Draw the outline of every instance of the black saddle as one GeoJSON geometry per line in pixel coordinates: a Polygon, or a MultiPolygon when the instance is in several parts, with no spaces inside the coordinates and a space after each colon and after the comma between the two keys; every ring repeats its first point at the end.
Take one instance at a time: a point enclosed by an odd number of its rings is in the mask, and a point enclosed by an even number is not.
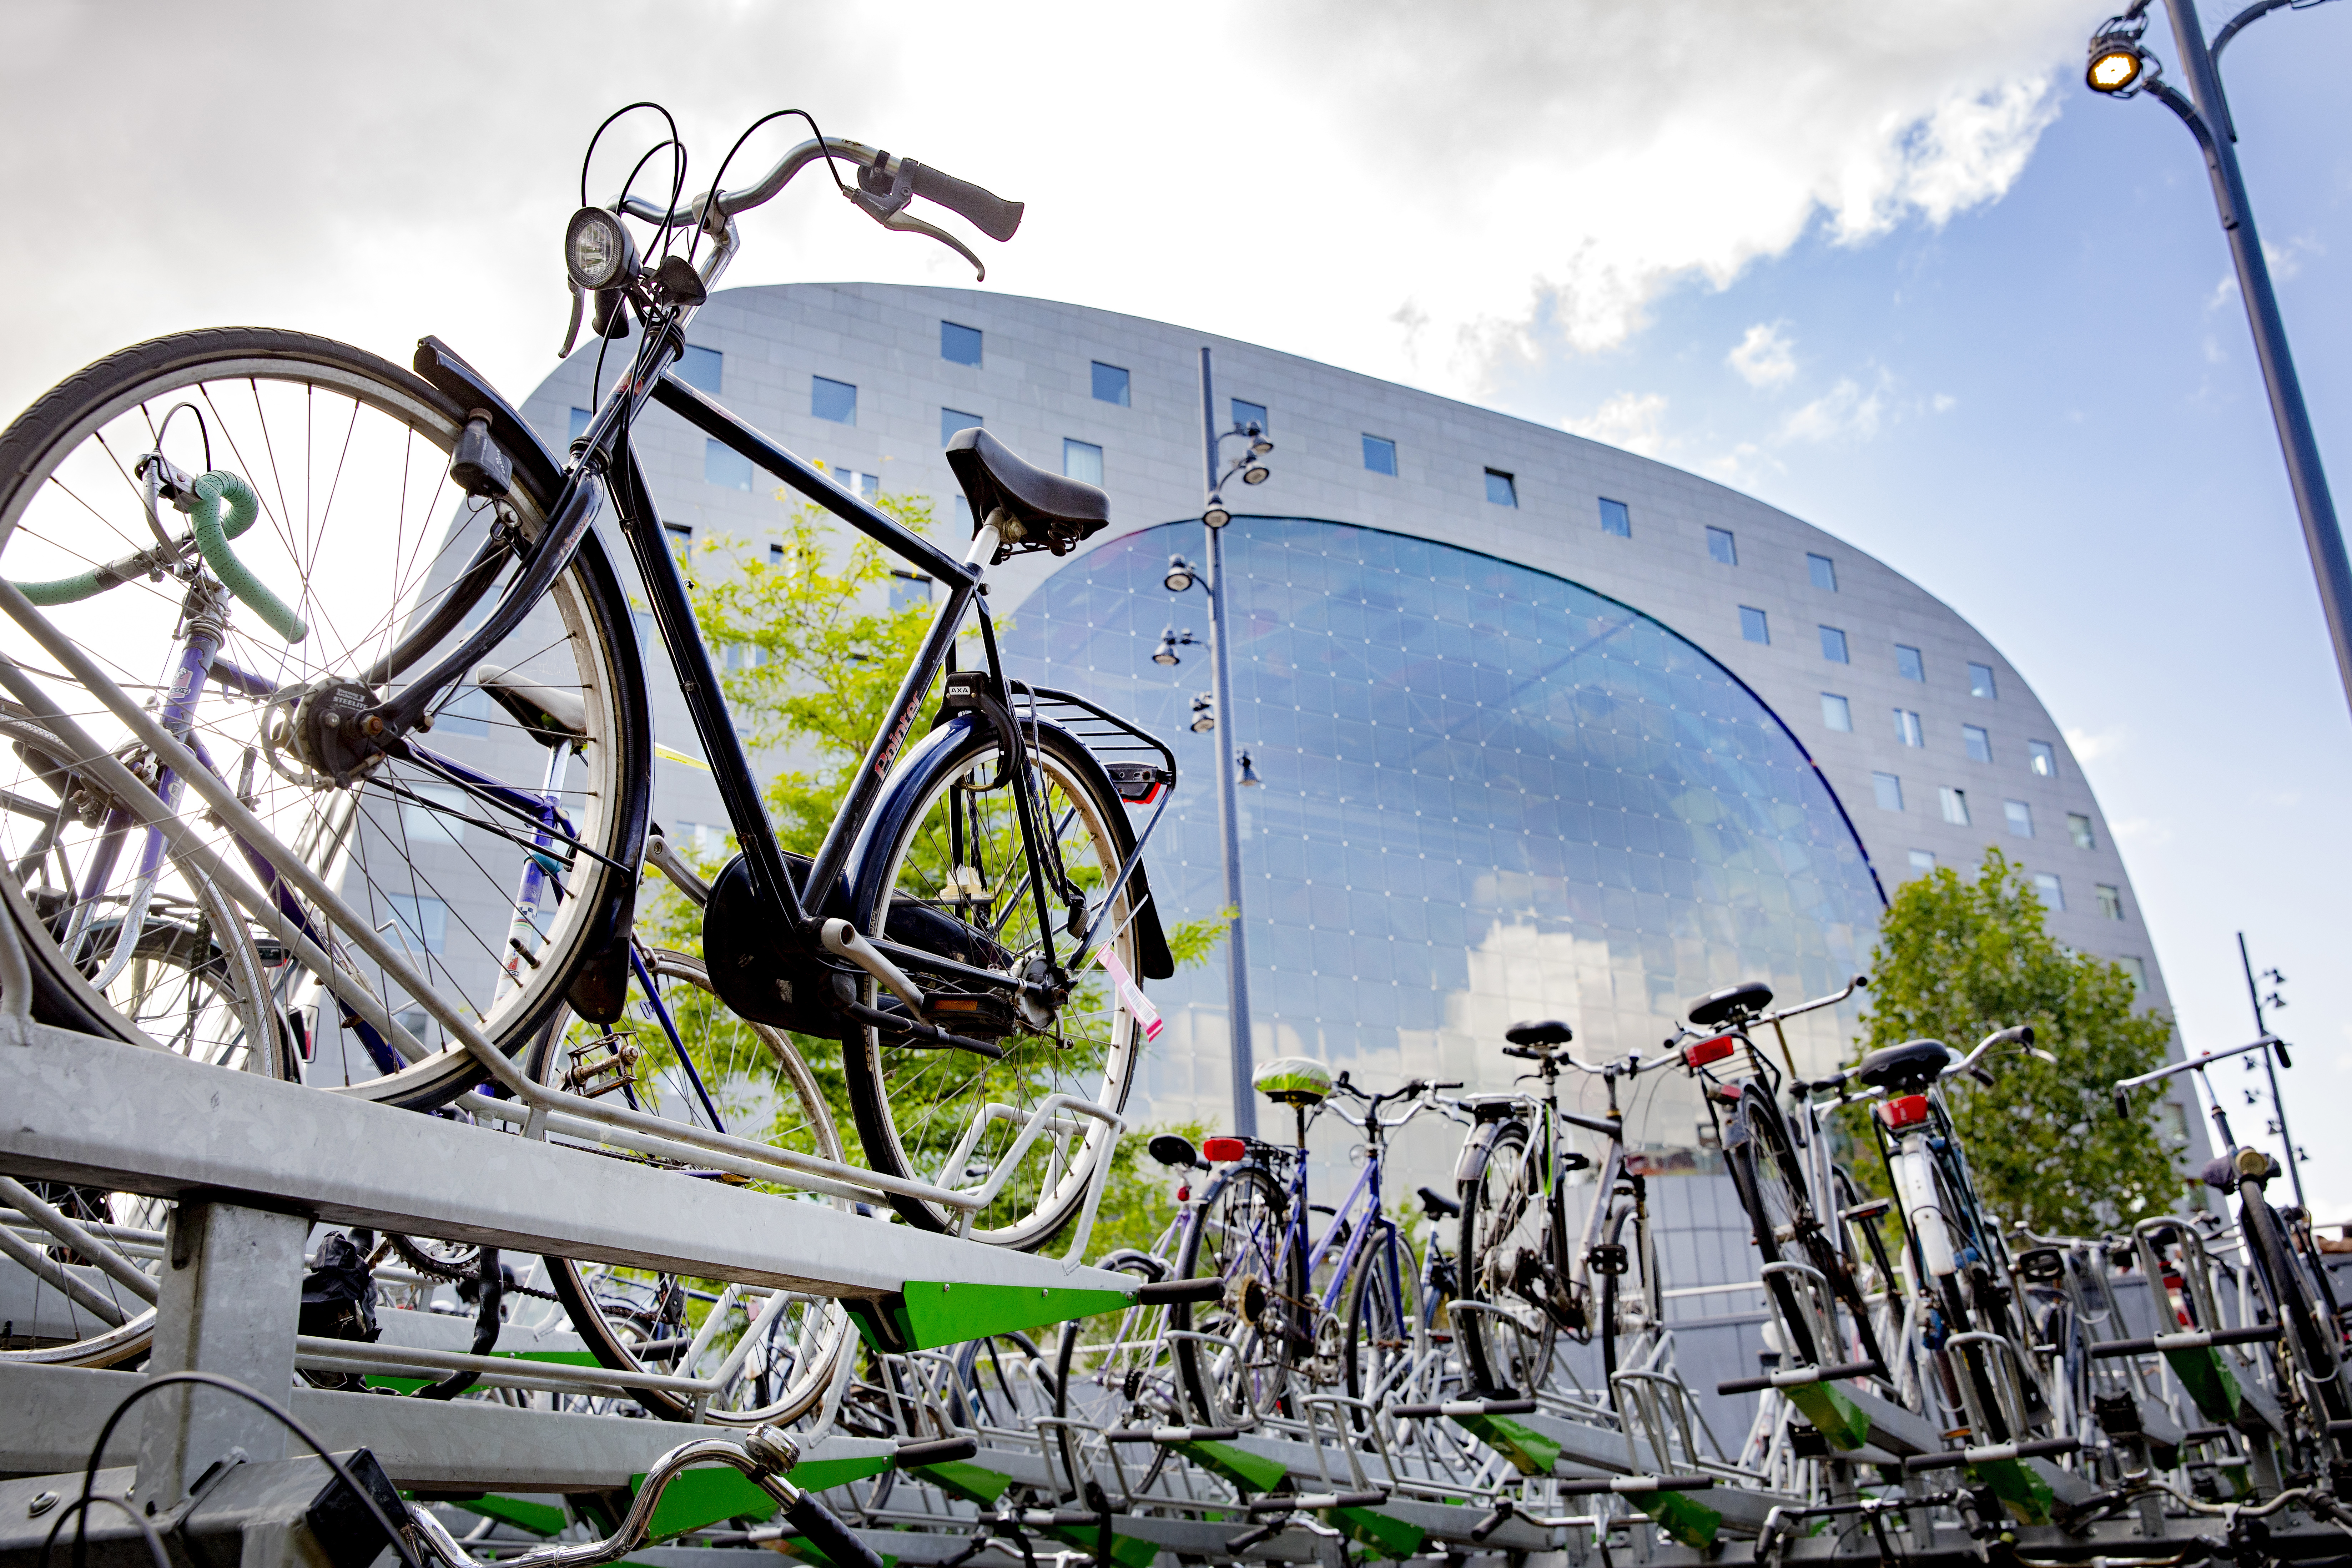
{"type": "Polygon", "coordinates": [[[1510,1044],[1525,1047],[1557,1046],[1568,1044],[1572,1040],[1572,1031],[1568,1024],[1556,1020],[1525,1021],[1511,1026],[1506,1032],[1506,1038],[1510,1044]]]}
{"type": "Polygon", "coordinates": [[[1759,1014],[1770,1005],[1774,993],[1761,982],[1746,982],[1707,994],[1688,1005],[1685,1016],[1690,1023],[1701,1028],[1713,1028],[1724,1024],[1759,1014]]]}
{"type": "Polygon", "coordinates": [[[1108,522],[1108,498],[1102,489],[1027,463],[981,426],[958,431],[945,447],[946,457],[970,502],[975,531],[1001,509],[1007,516],[1000,521],[1001,541],[992,563],[999,563],[1014,554],[1045,549],[1062,556],[1108,522]]]}
{"type": "Polygon", "coordinates": [[[1444,1196],[1426,1184],[1416,1189],[1427,1216],[1433,1219],[1459,1217],[1462,1205],[1456,1201],[1444,1196]]]}
{"type": "Polygon", "coordinates": [[[1853,1076],[1869,1087],[1917,1093],[1935,1081],[1957,1058],[1942,1042],[1921,1038],[1876,1050],[1865,1056],[1853,1076]]]}

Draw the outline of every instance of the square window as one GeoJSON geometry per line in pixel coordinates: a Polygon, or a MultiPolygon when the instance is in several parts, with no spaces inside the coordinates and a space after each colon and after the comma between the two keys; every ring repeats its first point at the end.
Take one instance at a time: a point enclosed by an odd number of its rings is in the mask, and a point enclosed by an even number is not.
{"type": "Polygon", "coordinates": [[[665,522],[663,528],[673,553],[682,563],[690,556],[693,530],[689,525],[673,522],[665,522]]]}
{"type": "Polygon", "coordinates": [[[1626,503],[1603,498],[1599,500],[1601,522],[1604,531],[1616,536],[1629,538],[1631,534],[1630,511],[1626,503]]]}
{"type": "Polygon", "coordinates": [[[1362,436],[1363,464],[1366,470],[1391,477],[1397,475],[1397,449],[1393,441],[1367,434],[1362,436]]]}
{"type": "Polygon", "coordinates": [[[772,542],[768,546],[768,562],[772,569],[782,569],[785,561],[785,550],[782,544],[772,542]]]}
{"type": "Polygon", "coordinates": [[[1916,711],[1895,709],[1895,713],[1896,733],[1901,743],[1913,747],[1924,747],[1924,733],[1919,715],[1916,711]]]}
{"type": "Polygon", "coordinates": [[[1808,552],[1807,559],[1811,581],[1814,587],[1831,592],[1838,591],[1834,563],[1831,558],[1808,552]]]}
{"type": "Polygon", "coordinates": [[[2117,960],[2131,980],[2137,992],[2144,994],[2147,987],[2147,977],[2144,960],[2138,956],[2126,955],[2117,960]]]}
{"type": "Polygon", "coordinates": [[[1949,824],[1964,826],[1971,825],[1965,790],[1946,786],[1938,789],[1939,802],[1943,819],[1949,824]]]}
{"type": "Polygon", "coordinates": [[[707,438],[705,455],[705,481],[723,487],[748,492],[752,489],[752,466],[749,458],[715,438],[707,438]]]}
{"type": "Polygon", "coordinates": [[[2050,873],[2034,873],[2033,879],[2037,892],[2045,907],[2051,910],[2062,912],[2066,909],[2061,879],[2057,875],[2050,873]]]}
{"type": "Polygon", "coordinates": [[[2101,884],[2095,887],[2100,916],[2106,919],[2119,921],[2125,919],[2120,891],[2117,887],[2101,884]]]}
{"type": "Polygon", "coordinates": [[[856,385],[815,375],[813,379],[812,413],[814,417],[854,426],[856,422],[856,385]]]}
{"type": "Polygon", "coordinates": [[[1989,732],[1982,727],[1964,724],[1963,731],[1966,753],[1971,761],[1990,763],[1992,759],[1989,732]]]}
{"type": "Polygon", "coordinates": [[[1066,476],[1097,487],[1104,483],[1103,448],[1098,445],[1066,438],[1064,442],[1064,470],[1066,476]]]}
{"type": "Polygon", "coordinates": [[[1708,554],[1713,561],[1728,565],[1737,565],[1736,538],[1732,531],[1710,526],[1706,529],[1708,554]]]}
{"type": "Polygon", "coordinates": [[[940,354],[945,361],[978,367],[982,362],[983,335],[981,330],[942,320],[940,326],[940,354]]]}
{"type": "Polygon", "coordinates": [[[942,407],[940,414],[940,441],[943,448],[950,442],[955,435],[965,429],[982,426],[984,422],[980,415],[960,410],[942,407]]]}
{"type": "Polygon", "coordinates": [[[894,613],[914,607],[929,608],[931,601],[931,578],[925,574],[905,570],[894,569],[891,574],[890,595],[890,608],[894,613]]]}
{"type": "Polygon", "coordinates": [[[1850,663],[1846,636],[1843,629],[1823,626],[1819,628],[1822,657],[1831,662],[1850,663]]]}
{"type": "Polygon", "coordinates": [[[1741,606],[1739,610],[1742,635],[1744,639],[1751,642],[1769,645],[1769,641],[1768,621],[1766,612],[1759,608],[1741,606]]]}
{"type": "Polygon", "coordinates": [[[2025,837],[2034,837],[2031,809],[2026,802],[2008,800],[2003,803],[2007,829],[2011,835],[2025,837]]]}
{"type": "Polygon", "coordinates": [[[1235,425],[1245,429],[1255,425],[1261,432],[1271,428],[1265,405],[1234,397],[1230,403],[1232,416],[1235,425]]]}
{"type": "Polygon", "coordinates": [[[1822,718],[1826,728],[1835,731],[1851,732],[1853,727],[1849,700],[1843,696],[1825,692],[1821,694],[1822,718]]]}
{"type": "Polygon", "coordinates": [[[1922,873],[1931,872],[1937,868],[1937,858],[1933,852],[1915,848],[1908,851],[1908,863],[1913,871],[1922,873]]]}
{"type": "Polygon", "coordinates": [[[1873,779],[1876,804],[1882,809],[1899,812],[1904,809],[1902,790],[1898,775],[1883,773],[1874,773],[1873,779]]]}
{"type": "Polygon", "coordinates": [[[1515,508],[1517,504],[1515,478],[1512,474],[1488,468],[1485,472],[1486,496],[1490,502],[1515,508]]]}
{"type": "Polygon", "coordinates": [[[395,928],[392,934],[412,952],[438,955],[445,951],[448,913],[447,905],[439,899],[418,895],[387,894],[393,919],[385,923],[395,928]]]}
{"type": "Polygon", "coordinates": [[[1919,648],[1896,644],[1895,650],[1898,675],[1905,679],[1924,682],[1924,665],[1919,648]]]}
{"type": "Polygon", "coordinates": [[[1996,695],[1993,669],[1989,666],[1970,661],[1968,666],[1971,695],[1979,698],[1994,699],[1996,695]]]}
{"type": "Polygon", "coordinates": [[[1093,398],[1120,406],[1130,406],[1130,375],[1128,369],[1094,361],[1091,365],[1091,386],[1093,398]]]}
{"type": "Polygon", "coordinates": [[[2054,778],[2057,773],[2054,748],[2050,742],[2030,740],[2028,748],[2031,771],[2038,776],[2054,778]]]}
{"type": "Polygon", "coordinates": [[[593,416],[591,409],[573,407],[569,410],[569,429],[568,441],[577,441],[585,436],[593,416]]]}
{"type": "Polygon", "coordinates": [[[2087,815],[2069,813],[2067,818],[2070,839],[2076,847],[2088,850],[2095,848],[2095,840],[2091,818],[2087,815]]]}
{"type": "Polygon", "coordinates": [[[723,354],[719,351],[688,344],[673,371],[680,380],[712,397],[720,395],[723,374],[723,354]]]}
{"type": "MultiPolygon", "coordinates": [[[[436,735],[483,738],[488,734],[493,700],[488,691],[478,686],[467,684],[434,715],[434,731],[436,735]]],[[[650,616],[644,612],[635,612],[650,622],[650,616]]]]}

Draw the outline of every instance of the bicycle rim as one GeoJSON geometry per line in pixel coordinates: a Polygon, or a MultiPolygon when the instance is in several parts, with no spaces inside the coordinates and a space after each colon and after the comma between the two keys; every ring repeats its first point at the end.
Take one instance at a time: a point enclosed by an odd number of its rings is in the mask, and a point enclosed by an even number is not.
{"type": "Polygon", "coordinates": [[[1556,1205],[1545,1198],[1536,1162],[1531,1158],[1528,1130],[1519,1122],[1496,1123],[1475,1176],[1458,1184],[1461,1205],[1459,1255],[1460,1295],[1468,1301],[1496,1310],[1465,1313],[1455,1327],[1474,1384],[1496,1395],[1532,1393],[1548,1377],[1559,1330],[1544,1302],[1528,1299],[1526,1281],[1558,1274],[1557,1238],[1548,1222],[1556,1205]]]}
{"type": "Polygon", "coordinates": [[[1297,1360],[1297,1320],[1305,1291],[1302,1264],[1289,1240],[1287,1196],[1269,1173],[1255,1166],[1238,1166],[1218,1178],[1198,1209],[1178,1255],[1177,1279],[1219,1279],[1224,1282],[1224,1295],[1211,1304],[1177,1303],[1169,1310],[1180,1381],[1199,1421],[1209,1426],[1253,1426],[1262,1415],[1279,1413],[1286,1401],[1297,1360]],[[1189,1336],[1210,1335],[1222,1345],[1189,1336]]]}

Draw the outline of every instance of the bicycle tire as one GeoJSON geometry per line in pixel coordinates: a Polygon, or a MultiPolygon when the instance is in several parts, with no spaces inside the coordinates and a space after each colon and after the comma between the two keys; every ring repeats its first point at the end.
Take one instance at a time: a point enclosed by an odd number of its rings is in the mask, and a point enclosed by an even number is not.
{"type": "MultiPolygon", "coordinates": [[[[1779,1113],[1760,1087],[1752,1083],[1743,1089],[1739,1106],[1725,1141],[1727,1160],[1738,1196],[1751,1223],[1752,1235],[1763,1265],[1792,1260],[1818,1268],[1814,1256],[1789,1257],[1790,1244],[1798,1240],[1810,1215],[1802,1169],[1779,1113]]],[[[1769,1287],[1791,1341],[1786,1349],[1807,1365],[1826,1364],[1824,1347],[1817,1346],[1798,1293],[1785,1276],[1774,1275],[1769,1287]]]]}
{"type": "Polygon", "coordinates": [[[2285,1327],[2289,1351],[2307,1384],[2322,1390],[2327,1419],[2346,1419],[2345,1397],[2337,1384],[2343,1357],[2308,1279],[2294,1254],[2277,1215],[2256,1185],[2241,1184],[2241,1222],[2257,1266],[2257,1274],[2275,1320],[2285,1327]]]}
{"type": "MultiPolygon", "coordinates": [[[[1381,1232],[1357,1258],[1355,1278],[1349,1288],[1343,1364],[1345,1388],[1349,1397],[1377,1405],[1393,1397],[1416,1362],[1424,1343],[1417,1290],[1420,1272],[1410,1244],[1392,1222],[1382,1221],[1381,1232]]],[[[1360,1431],[1368,1424],[1364,1412],[1358,1410],[1355,1419],[1360,1431]]]]}
{"type": "MultiPolygon", "coordinates": [[[[719,1004],[700,960],[667,950],[645,949],[641,955],[694,1071],[687,1073],[653,1016],[640,979],[633,976],[628,1011],[648,1026],[625,1031],[589,1026],[548,1029],[526,1055],[525,1072],[536,1081],[559,1088],[590,1071],[594,1079],[571,1087],[625,1096],[637,1109],[707,1128],[712,1121],[704,1102],[744,1108],[764,1141],[839,1163],[845,1156],[825,1081],[804,1062],[783,1030],[740,1019],[719,1004]],[[592,1068],[602,1057],[625,1057],[624,1039],[636,1052],[627,1085],[603,1086],[613,1074],[592,1068]]],[[[762,1320],[757,1312],[740,1307],[741,1329],[727,1323],[693,1365],[646,1366],[638,1347],[693,1334],[684,1306],[691,1293],[724,1295],[718,1284],[670,1274],[614,1268],[549,1257],[550,1286],[590,1353],[604,1367],[709,1375],[762,1320]]],[[[849,1339],[849,1319],[838,1302],[793,1300],[779,1308],[730,1384],[698,1415],[687,1396],[658,1390],[631,1390],[631,1398],[657,1419],[745,1426],[797,1421],[820,1402],[849,1339]]],[[[776,1202],[821,1201],[845,1210],[846,1201],[778,1193],[776,1202]]]]}
{"type": "MultiPolygon", "coordinates": [[[[291,599],[311,626],[301,644],[263,643],[232,605],[222,655],[285,694],[326,679],[364,674],[441,602],[487,602],[507,566],[487,552],[490,575],[462,572],[463,554],[488,532],[488,515],[447,481],[447,458],[467,413],[419,376],[366,352],[305,333],[231,327],[157,338],[98,361],[40,398],[0,435],[0,575],[19,581],[56,577],[156,543],[127,466],[167,427],[172,458],[252,476],[262,515],[238,547],[252,571],[291,599]],[[202,418],[172,424],[166,407],[188,404],[202,418]]],[[[513,890],[527,854],[499,827],[460,822],[489,809],[414,757],[383,759],[348,782],[313,788],[279,772],[287,733],[270,708],[207,699],[194,731],[225,771],[247,749],[260,759],[252,807],[275,837],[249,850],[281,866],[301,861],[379,934],[390,928],[437,994],[474,1014],[499,1050],[518,1052],[558,1006],[583,964],[610,943],[614,910],[626,900],[651,774],[642,674],[625,596],[592,533],[549,595],[488,658],[579,697],[590,734],[557,787],[583,851],[563,855],[555,910],[519,928],[513,890]],[[507,944],[520,929],[532,931],[526,970],[507,944]]],[[[119,686],[154,679],[147,651],[171,645],[184,593],[168,572],[156,584],[130,579],[104,597],[50,609],[48,623],[119,686]]],[[[432,1048],[420,1061],[353,1062],[339,1092],[414,1109],[440,1105],[484,1077],[466,1051],[432,1048]]],[[[92,999],[47,921],[18,917],[35,970],[36,1015],[63,1026],[131,1038],[92,999]]],[[[337,962],[308,984],[349,996],[372,990],[398,1013],[405,1004],[331,920],[302,901],[303,916],[337,962]]],[[[111,748],[129,732],[47,654],[25,663],[52,700],[111,748]]],[[[554,463],[537,449],[516,453],[511,519],[526,538],[542,523],[554,463]]],[[[0,821],[0,858],[18,867],[29,841],[12,813],[0,821]]],[[[241,855],[225,831],[205,826],[198,837],[234,863],[241,855]]],[[[538,790],[546,752],[535,745],[517,789],[538,790]]],[[[520,727],[489,719],[481,733],[504,747],[520,727]]],[[[320,1032],[341,1038],[341,1006],[328,1001],[320,1032]]],[[[11,621],[5,637],[15,652],[39,646],[11,621]]],[[[17,774],[0,784],[26,784],[41,772],[20,754],[17,774]]],[[[446,705],[437,715],[461,728],[478,721],[446,705]]],[[[95,854],[93,823],[73,843],[95,854]]],[[[323,1051],[306,1076],[325,1086],[323,1051]]],[[[476,701],[463,681],[445,700],[476,701]]]]}
{"type": "Polygon", "coordinates": [[[1218,1175],[1196,1209],[1178,1252],[1175,1279],[1217,1278],[1226,1281],[1225,1294],[1213,1304],[1176,1303],[1169,1309],[1179,1381],[1198,1422],[1207,1426],[1254,1426],[1263,1414],[1289,1414],[1289,1393],[1306,1336],[1301,1318],[1307,1303],[1304,1262],[1291,1238],[1287,1193],[1264,1167],[1244,1163],[1218,1175]],[[1213,1362],[1200,1340],[1185,1336],[1201,1332],[1223,1338],[1232,1355],[1213,1362]]]}
{"type": "MultiPolygon", "coordinates": [[[[1177,1384],[1171,1346],[1163,1331],[1170,1309],[1139,1304],[1126,1308],[1111,1321],[1109,1353],[1087,1364],[1080,1362],[1087,1331],[1106,1320],[1098,1318],[1072,1319],[1062,1324],[1054,1366],[1055,1416],[1065,1422],[1076,1420],[1096,1430],[1182,1425],[1184,1421],[1183,1397],[1177,1384]]],[[[1093,1267],[1155,1282],[1169,1276],[1171,1263],[1141,1249],[1118,1249],[1096,1260],[1093,1267]]],[[[1129,1492],[1148,1491],[1165,1468],[1171,1450],[1165,1445],[1150,1444],[1146,1453],[1127,1456],[1129,1492]]],[[[1070,1426],[1053,1429],[1066,1477],[1076,1480],[1092,1473],[1070,1426]]]]}
{"type": "MultiPolygon", "coordinates": [[[[1071,995],[1043,1030],[1021,1022],[1009,986],[979,993],[959,979],[910,963],[908,973],[930,994],[971,1006],[974,1023],[950,1026],[1003,1047],[1002,1059],[888,1039],[873,1025],[853,1025],[845,1034],[844,1057],[852,1115],[870,1167],[886,1174],[961,1187],[1009,1154],[1021,1129],[1008,1121],[987,1119],[959,1172],[943,1167],[992,1103],[1024,1110],[1059,1091],[1118,1112],[1125,1107],[1139,1061],[1143,1032],[1120,989],[1099,969],[1074,977],[1071,995]]],[[[991,790],[962,787],[1005,778],[997,734],[960,716],[935,729],[908,753],[871,817],[852,884],[850,920],[860,932],[984,958],[983,967],[1021,966],[1043,941],[1025,868],[1011,881],[1019,834],[1009,783],[991,790]],[[970,873],[982,883],[979,897],[960,878],[970,873]]],[[[1041,1247],[1078,1214],[1097,1163],[1108,1158],[1116,1139],[1108,1122],[1072,1115],[1069,1131],[1038,1139],[997,1196],[965,1225],[965,1211],[919,1197],[893,1194],[892,1206],[916,1226],[1027,1250],[1041,1247]]],[[[1026,756],[1042,785],[1040,805],[1067,878],[1084,890],[1108,886],[1134,843],[1124,804],[1091,752],[1057,725],[1023,723],[1026,756]]],[[[1143,973],[1127,889],[1116,896],[1110,947],[1131,978],[1143,973]]],[[[859,1001],[873,1009],[887,999],[872,977],[860,975],[859,1001]]],[[[1055,954],[1066,958],[1076,940],[1056,921],[1055,954]]]]}
{"type": "Polygon", "coordinates": [[[1560,1327],[1548,1301],[1528,1300],[1525,1289],[1531,1271],[1538,1281],[1548,1270],[1555,1290],[1568,1279],[1558,1191],[1548,1200],[1530,1153],[1530,1131],[1524,1122],[1507,1119],[1473,1129],[1456,1195],[1460,1205],[1457,1254],[1459,1298],[1481,1307],[1504,1308],[1517,1296],[1521,1303],[1507,1331],[1490,1310],[1473,1310],[1455,1321],[1455,1331],[1472,1385],[1490,1397],[1511,1397],[1531,1392],[1548,1378],[1560,1327]]]}
{"type": "Polygon", "coordinates": [[[1624,1247],[1628,1266],[1624,1273],[1602,1273],[1598,1314],[1604,1377],[1612,1406],[1615,1408],[1614,1377],[1627,1361],[1642,1359],[1663,1324],[1663,1308],[1653,1236],[1640,1207],[1630,1197],[1612,1206],[1605,1241],[1624,1247]],[[1634,1233],[1629,1242],[1624,1234],[1629,1227],[1634,1233]]]}

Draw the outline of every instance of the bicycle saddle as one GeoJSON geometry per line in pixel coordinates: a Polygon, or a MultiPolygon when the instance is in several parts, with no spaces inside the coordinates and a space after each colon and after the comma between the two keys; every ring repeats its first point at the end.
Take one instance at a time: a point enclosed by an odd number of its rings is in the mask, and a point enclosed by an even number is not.
{"type": "Polygon", "coordinates": [[[1002,539],[991,564],[1001,563],[1013,554],[1045,549],[1062,556],[1108,524],[1108,499],[1102,489],[1027,463],[981,426],[957,432],[945,449],[947,459],[969,500],[975,531],[1001,508],[1008,516],[1001,524],[1002,539]]]}
{"type": "Polygon", "coordinates": [[[1566,1023],[1556,1020],[1525,1021],[1511,1026],[1504,1034],[1507,1043],[1519,1046],[1558,1046],[1570,1043],[1573,1032],[1566,1023]]]}
{"type": "Polygon", "coordinates": [[[1864,1057],[1853,1076],[1867,1087],[1918,1092],[1936,1080],[1957,1058],[1942,1042],[1921,1038],[1873,1051],[1864,1057]]]}
{"type": "Polygon", "coordinates": [[[1302,1057],[1284,1057],[1270,1060],[1256,1069],[1253,1076],[1253,1087],[1278,1103],[1309,1107],[1319,1104],[1330,1095],[1333,1086],[1332,1074],[1324,1064],[1302,1057]]]}
{"type": "Polygon", "coordinates": [[[1759,1014],[1770,1005],[1774,993],[1761,982],[1747,982],[1712,992],[1688,1005],[1685,1015],[1690,1023],[1701,1028],[1712,1028],[1735,1020],[1759,1014]]]}

